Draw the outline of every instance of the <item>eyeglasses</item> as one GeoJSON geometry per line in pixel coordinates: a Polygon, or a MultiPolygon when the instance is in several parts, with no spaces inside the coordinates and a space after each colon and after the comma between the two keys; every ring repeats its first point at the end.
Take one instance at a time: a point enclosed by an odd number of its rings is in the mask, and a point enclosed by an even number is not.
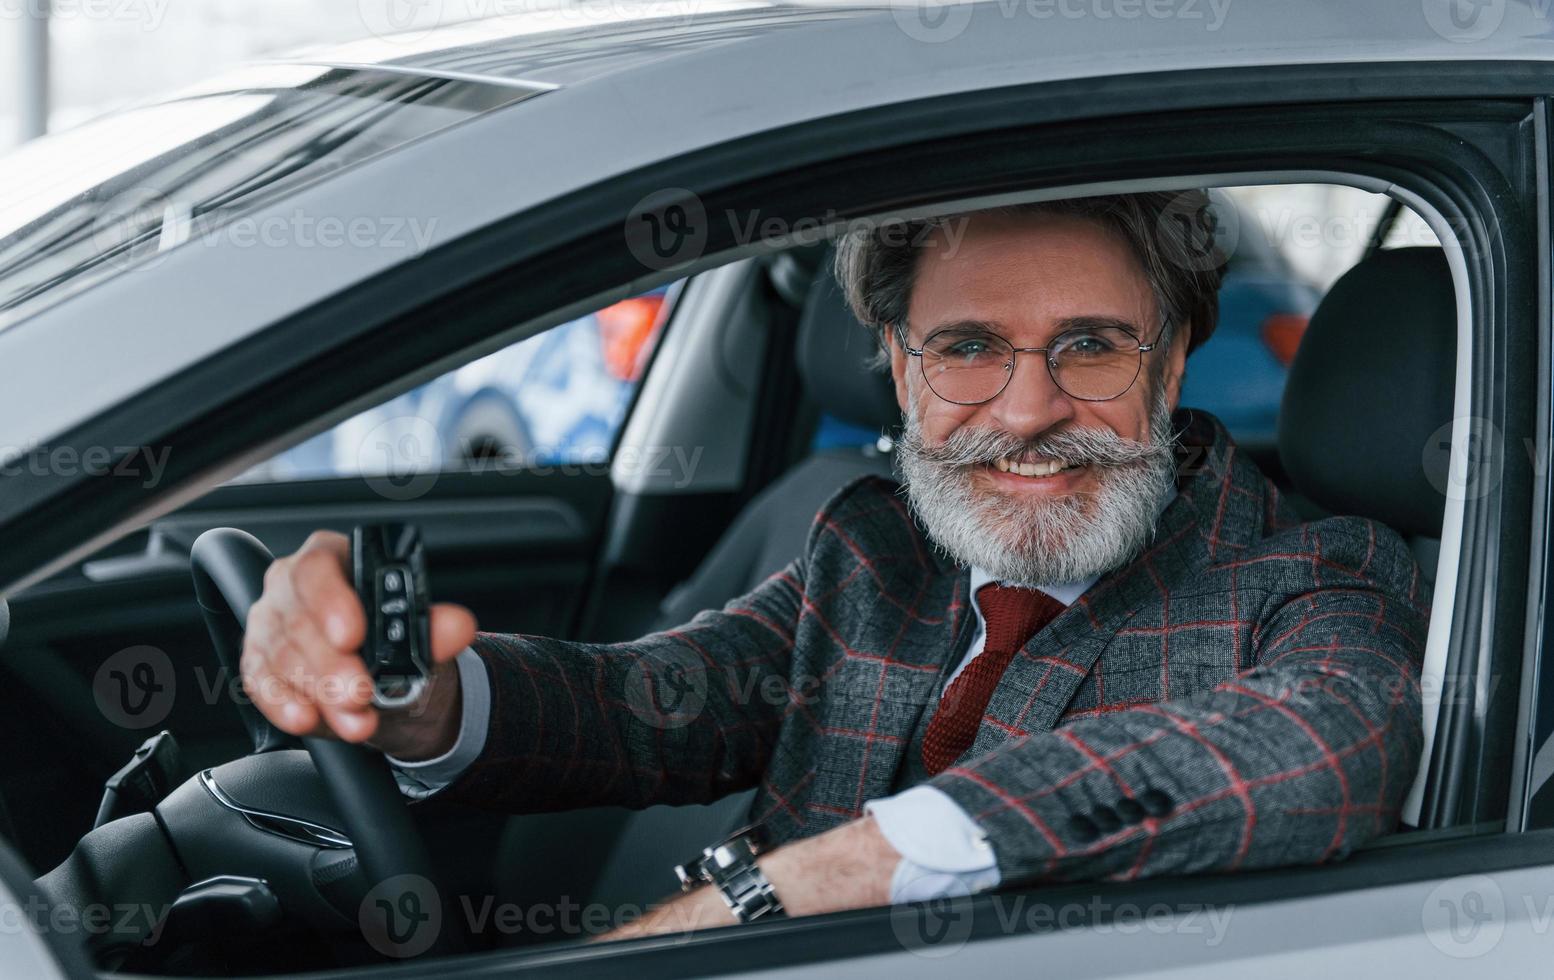
{"type": "Polygon", "coordinates": [[[965,326],[948,327],[928,336],[921,348],[903,347],[906,354],[919,358],[926,383],[937,396],[956,405],[977,405],[994,399],[1006,388],[1013,375],[1017,353],[1044,353],[1049,374],[1057,387],[1072,398],[1088,401],[1103,401],[1118,398],[1130,389],[1141,371],[1142,354],[1155,349],[1171,318],[1165,317],[1153,343],[1143,345],[1133,331],[1120,326],[1104,325],[1076,328],[1057,335],[1044,347],[1015,347],[999,335],[980,328],[965,326]]]}

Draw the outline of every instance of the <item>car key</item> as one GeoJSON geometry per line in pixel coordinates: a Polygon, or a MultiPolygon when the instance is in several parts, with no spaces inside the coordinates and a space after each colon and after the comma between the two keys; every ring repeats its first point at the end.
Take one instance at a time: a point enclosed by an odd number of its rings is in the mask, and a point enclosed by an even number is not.
{"type": "Polygon", "coordinates": [[[373,703],[380,707],[399,707],[416,701],[430,677],[429,595],[423,547],[418,527],[410,524],[374,524],[354,527],[352,538],[354,585],[368,618],[368,631],[361,653],[374,685],[373,703]]]}

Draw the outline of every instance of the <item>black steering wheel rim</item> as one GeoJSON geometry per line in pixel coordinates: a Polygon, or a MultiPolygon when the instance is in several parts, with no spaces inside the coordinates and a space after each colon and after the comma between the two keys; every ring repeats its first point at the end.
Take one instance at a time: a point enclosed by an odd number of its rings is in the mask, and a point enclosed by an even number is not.
{"type": "MultiPolygon", "coordinates": [[[[380,751],[325,738],[306,737],[299,740],[313,761],[351,841],[359,864],[373,890],[443,896],[426,847],[410,816],[407,803],[380,751]]],[[[191,547],[191,565],[199,607],[223,667],[238,677],[243,632],[250,609],[263,592],[263,577],[274,556],[255,536],[234,528],[214,528],[203,533],[191,547]]],[[[257,753],[295,746],[296,740],[274,728],[252,703],[244,701],[237,705],[257,753]]],[[[450,953],[460,946],[458,930],[442,928],[427,952],[450,953]]]]}

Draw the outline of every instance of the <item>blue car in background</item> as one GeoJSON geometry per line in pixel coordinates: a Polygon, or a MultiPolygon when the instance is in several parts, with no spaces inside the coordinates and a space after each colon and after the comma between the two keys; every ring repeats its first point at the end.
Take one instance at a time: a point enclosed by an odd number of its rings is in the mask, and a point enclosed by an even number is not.
{"type": "MultiPolygon", "coordinates": [[[[1261,234],[1241,234],[1231,254],[1220,292],[1220,319],[1215,334],[1188,362],[1180,400],[1183,405],[1205,410],[1221,420],[1240,445],[1267,448],[1275,443],[1278,414],[1289,366],[1321,293],[1316,287],[1300,279],[1287,259],[1261,234]]],[[[1240,218],[1243,230],[1258,227],[1244,213],[1240,218]]]]}
{"type": "Polygon", "coordinates": [[[313,437],[244,474],[237,482],[322,479],[343,476],[468,469],[494,465],[526,468],[605,461],[669,309],[673,287],[661,287],[577,319],[469,363],[313,437]]]}

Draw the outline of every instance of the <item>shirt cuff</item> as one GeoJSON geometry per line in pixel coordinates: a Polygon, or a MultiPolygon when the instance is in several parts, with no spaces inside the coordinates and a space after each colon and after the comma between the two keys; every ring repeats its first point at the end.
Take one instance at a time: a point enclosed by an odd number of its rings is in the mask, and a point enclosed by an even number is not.
{"type": "Polygon", "coordinates": [[[872,814],[882,834],[901,856],[891,881],[891,902],[900,903],[974,894],[997,886],[1001,879],[996,857],[983,829],[948,795],[935,787],[922,785],[887,798],[868,802],[864,808],[872,814]]]}
{"type": "Polygon", "coordinates": [[[426,799],[450,785],[471,765],[484,749],[488,731],[491,703],[489,680],[483,661],[472,649],[466,648],[455,659],[459,675],[461,702],[461,724],[455,743],[446,753],[431,759],[419,761],[404,761],[388,756],[388,761],[401,793],[412,800],[426,799]]]}

